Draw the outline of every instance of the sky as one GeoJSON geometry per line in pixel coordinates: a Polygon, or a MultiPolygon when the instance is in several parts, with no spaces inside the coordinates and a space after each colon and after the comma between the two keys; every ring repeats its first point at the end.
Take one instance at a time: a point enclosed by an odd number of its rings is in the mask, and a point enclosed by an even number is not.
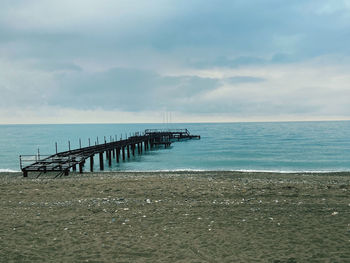
{"type": "Polygon", "coordinates": [[[0,0],[0,124],[25,123],[105,123],[162,122],[167,118],[174,122],[289,121],[322,120],[350,120],[350,0],[294,0],[290,1],[272,0],[172,0],[0,0]]]}

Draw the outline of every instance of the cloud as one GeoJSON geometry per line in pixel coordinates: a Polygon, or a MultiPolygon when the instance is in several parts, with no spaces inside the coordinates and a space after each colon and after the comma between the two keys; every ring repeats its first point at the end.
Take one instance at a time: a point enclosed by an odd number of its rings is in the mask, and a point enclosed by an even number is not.
{"type": "Polygon", "coordinates": [[[58,75],[59,84],[55,90],[53,95],[49,101],[52,105],[86,109],[92,108],[115,109],[129,111],[141,111],[161,109],[179,109],[184,101],[194,98],[202,93],[217,88],[220,81],[216,79],[202,78],[195,76],[162,76],[154,72],[134,69],[114,68],[107,71],[94,73],[88,73],[84,72],[73,74],[72,73],[58,75]]]}
{"type": "Polygon", "coordinates": [[[329,1],[323,0],[282,2],[275,0],[263,1],[221,1],[215,2],[189,1],[73,1],[5,1],[1,12],[0,21],[1,41],[5,43],[10,41],[22,48],[12,52],[13,56],[28,56],[45,59],[61,57],[73,59],[89,58],[101,62],[109,58],[126,60],[123,54],[128,53],[129,57],[136,51],[140,62],[154,54],[185,63],[192,60],[204,61],[208,67],[218,65],[231,67],[243,64],[256,64],[277,62],[281,54],[289,61],[300,60],[328,54],[350,53],[349,45],[350,35],[348,29],[350,25],[348,1],[329,1]],[[140,49],[143,53],[140,57],[140,49]]]}
{"type": "Polygon", "coordinates": [[[233,77],[227,78],[226,80],[229,84],[233,84],[250,83],[257,83],[265,81],[265,79],[259,77],[243,76],[235,76],[233,77]]]}

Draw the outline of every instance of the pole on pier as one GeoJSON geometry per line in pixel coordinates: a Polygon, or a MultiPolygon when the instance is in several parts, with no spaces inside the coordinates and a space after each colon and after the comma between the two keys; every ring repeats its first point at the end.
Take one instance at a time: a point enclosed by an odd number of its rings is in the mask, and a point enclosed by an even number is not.
{"type": "Polygon", "coordinates": [[[57,142],[55,142],[56,155],[58,152],[57,142]]]}
{"type": "Polygon", "coordinates": [[[99,144],[98,135],[97,137],[97,146],[99,144]]]}
{"type": "Polygon", "coordinates": [[[103,154],[103,153],[104,152],[100,152],[99,155],[100,166],[100,170],[104,170],[103,154]]]}
{"type": "Polygon", "coordinates": [[[90,138],[88,138],[89,146],[90,148],[91,145],[90,138]]]}
{"type": "Polygon", "coordinates": [[[38,154],[37,155],[39,161],[40,159],[40,149],[38,148],[37,152],[38,154]]]}
{"type": "Polygon", "coordinates": [[[70,152],[71,150],[70,140],[69,142],[68,140],[68,144],[69,148],[68,146],[70,152]]]}
{"type": "Polygon", "coordinates": [[[81,139],[79,137],[79,144],[81,150],[81,139]]]}
{"type": "Polygon", "coordinates": [[[94,155],[91,155],[90,160],[90,171],[93,172],[94,160],[94,155]]]}

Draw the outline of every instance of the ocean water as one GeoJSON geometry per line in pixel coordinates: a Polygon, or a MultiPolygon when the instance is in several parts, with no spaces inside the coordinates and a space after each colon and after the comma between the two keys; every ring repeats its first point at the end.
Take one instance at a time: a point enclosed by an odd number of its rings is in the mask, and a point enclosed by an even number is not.
{"type": "Polygon", "coordinates": [[[35,154],[39,151],[41,155],[55,154],[55,141],[58,146],[58,151],[68,150],[68,141],[70,141],[71,149],[78,148],[80,138],[83,146],[88,146],[88,138],[93,145],[98,138],[101,144],[104,140],[104,135],[109,142],[111,136],[119,138],[134,132],[139,132],[149,128],[187,128],[193,134],[201,134],[201,140],[191,140],[173,143],[170,149],[161,148],[145,152],[119,164],[113,163],[112,167],[105,166],[105,171],[126,171],[187,170],[219,170],[291,172],[306,171],[350,171],[350,121],[339,121],[337,122],[285,122],[263,123],[217,123],[175,124],[102,124],[50,125],[0,125],[0,171],[20,171],[19,155],[35,154]]]}

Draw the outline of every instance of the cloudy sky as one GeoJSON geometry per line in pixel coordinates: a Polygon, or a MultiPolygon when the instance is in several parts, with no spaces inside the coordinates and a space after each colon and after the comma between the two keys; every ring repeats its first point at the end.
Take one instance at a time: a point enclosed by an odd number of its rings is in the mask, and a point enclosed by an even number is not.
{"type": "Polygon", "coordinates": [[[166,112],[171,112],[173,122],[315,120],[350,119],[350,0],[295,0],[291,1],[271,0],[218,0],[214,1],[192,0],[30,0],[0,0],[0,123],[31,123],[162,122],[166,112]]]}

